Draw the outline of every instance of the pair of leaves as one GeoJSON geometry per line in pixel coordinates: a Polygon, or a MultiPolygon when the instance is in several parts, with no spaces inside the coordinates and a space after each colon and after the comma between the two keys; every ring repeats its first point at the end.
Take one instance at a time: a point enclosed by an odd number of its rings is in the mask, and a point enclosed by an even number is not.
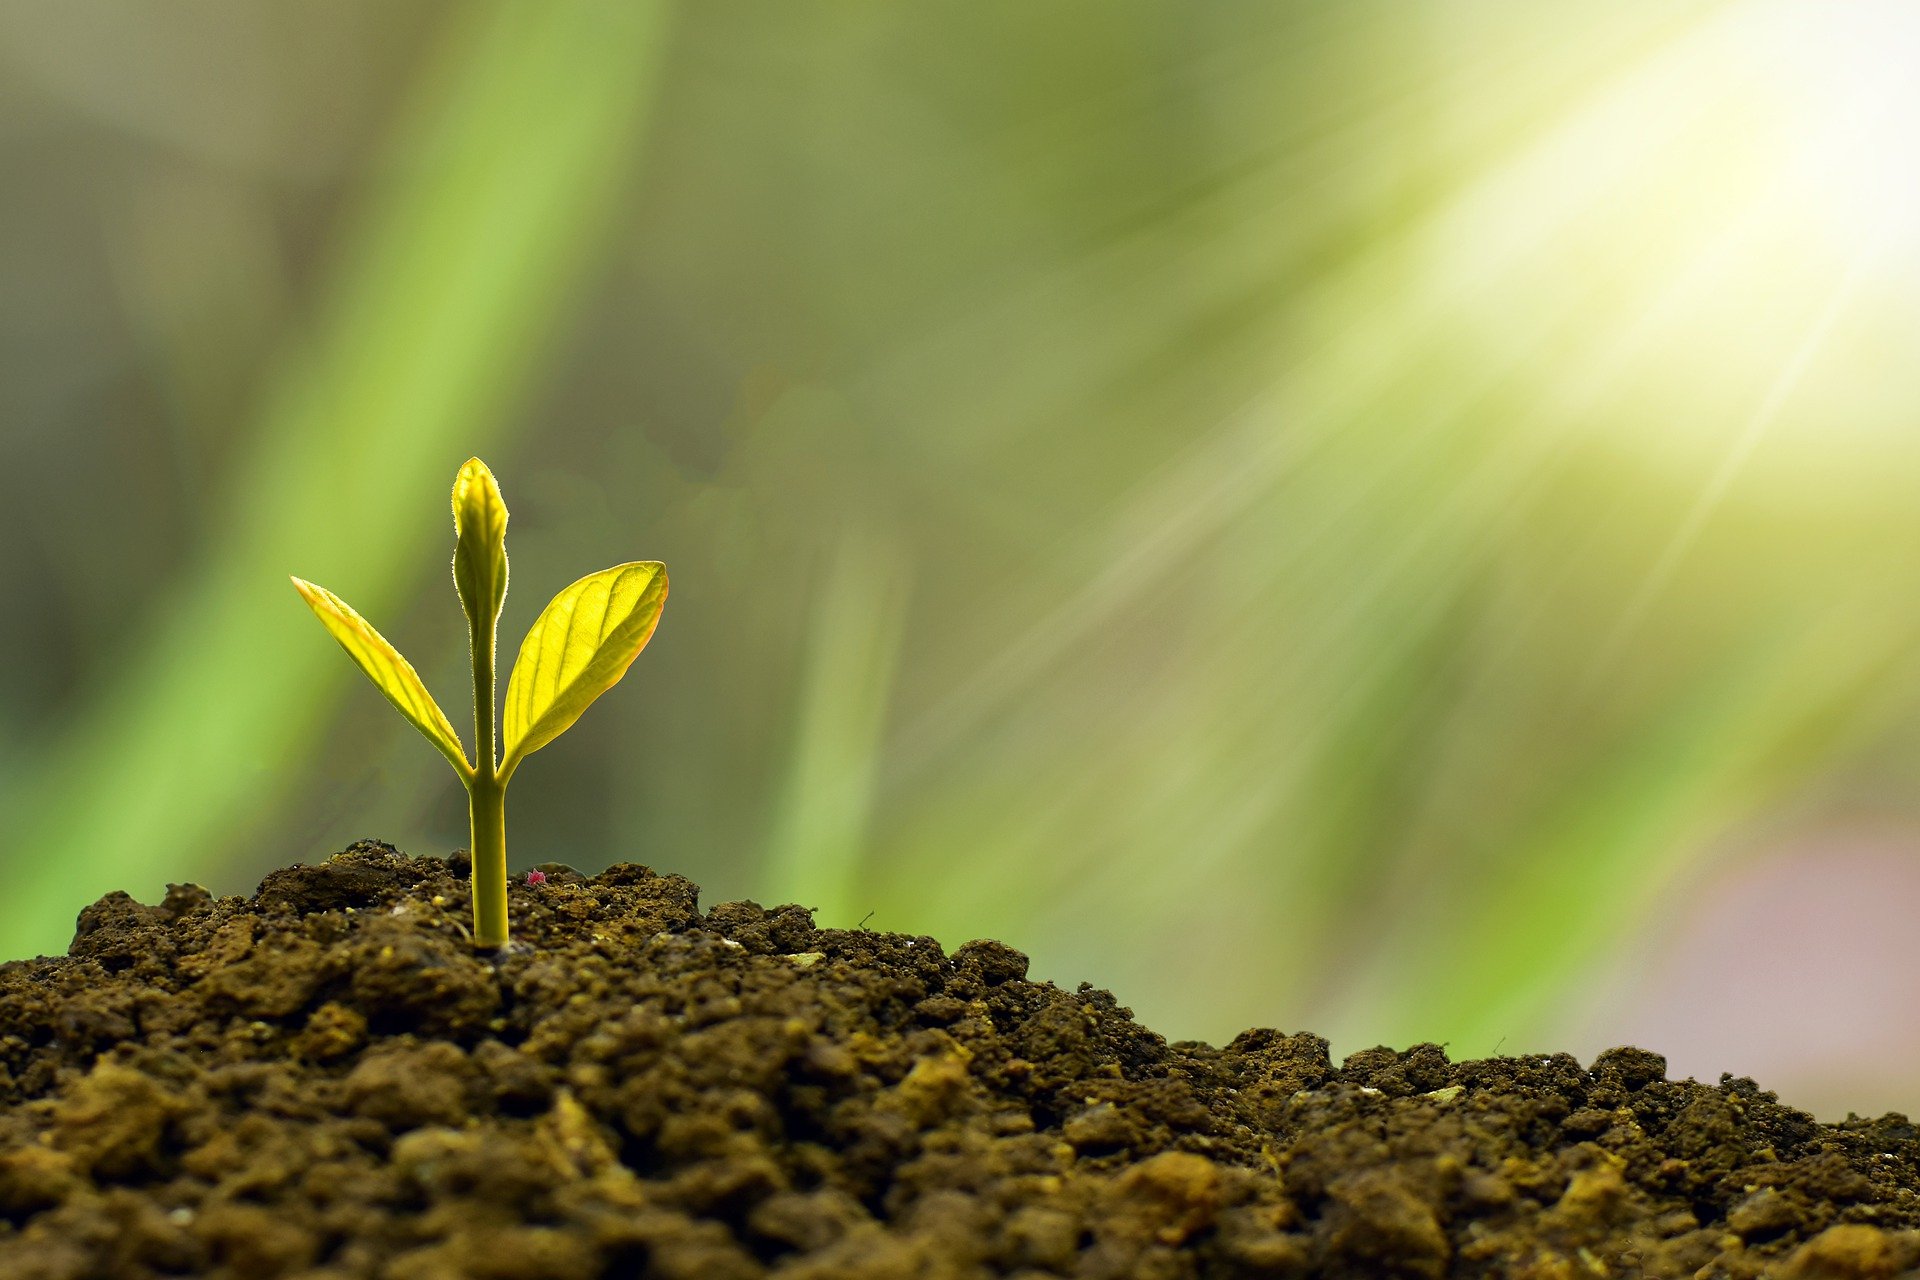
{"type": "MultiPolygon", "coordinates": [[[[523,758],[559,737],[603,693],[617,683],[654,633],[667,594],[667,575],[660,561],[622,563],[580,579],[563,590],[546,606],[524,640],[507,689],[498,777],[503,785],[523,758]]],[[[484,657],[490,672],[496,621],[506,593],[508,573],[504,542],[508,514],[493,476],[476,457],[463,465],[452,490],[457,543],[453,567],[456,586],[473,626],[476,663],[484,657]]],[[[477,774],[452,726],[409,662],[355,611],[326,589],[296,578],[294,584],[321,622],[393,705],[447,757],[465,781],[477,774]]]]}

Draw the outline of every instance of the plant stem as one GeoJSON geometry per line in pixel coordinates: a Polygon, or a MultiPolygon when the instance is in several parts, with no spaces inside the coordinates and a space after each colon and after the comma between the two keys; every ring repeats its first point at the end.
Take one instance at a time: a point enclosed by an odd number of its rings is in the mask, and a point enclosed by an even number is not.
{"type": "Polygon", "coordinates": [[[496,606],[476,603],[470,611],[471,654],[474,683],[475,771],[469,783],[471,877],[474,917],[474,944],[480,947],[498,947],[506,944],[509,934],[505,824],[505,784],[497,773],[495,684],[496,644],[496,606]]]}
{"type": "Polygon", "coordinates": [[[500,947],[508,941],[509,932],[505,830],[505,786],[494,777],[490,759],[469,786],[471,876],[474,916],[474,943],[481,947],[500,947]]]}

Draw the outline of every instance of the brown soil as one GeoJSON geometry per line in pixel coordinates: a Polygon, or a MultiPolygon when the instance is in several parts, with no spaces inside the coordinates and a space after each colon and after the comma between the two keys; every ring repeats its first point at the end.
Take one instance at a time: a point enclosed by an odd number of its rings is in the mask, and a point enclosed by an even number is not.
{"type": "Polygon", "coordinates": [[[1566,1055],[1451,1064],[1437,1046],[1367,1050],[1335,1067],[1319,1037],[1252,1030],[1223,1048],[1163,1042],[1102,991],[1026,981],[1023,955],[992,941],[944,952],[931,938],[815,928],[807,911],[734,902],[701,914],[692,883],[635,866],[514,886],[515,948],[477,955],[467,942],[464,867],[363,842],[323,865],[273,873],[250,902],[177,886],[153,908],[114,894],[83,912],[70,956],[0,966],[0,1276],[15,1280],[183,1276],[320,1280],[560,1280],[622,1276],[711,1280],[1250,1277],[1890,1277],[1920,1273],[1915,1129],[1901,1116],[1823,1126],[1742,1079],[1669,1083],[1658,1055],[1622,1048],[1585,1067],[1566,1055]]]}

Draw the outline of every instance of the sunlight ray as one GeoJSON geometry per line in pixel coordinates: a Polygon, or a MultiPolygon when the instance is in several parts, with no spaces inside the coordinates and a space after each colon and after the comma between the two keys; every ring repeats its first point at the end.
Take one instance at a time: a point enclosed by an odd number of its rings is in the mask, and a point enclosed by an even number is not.
{"type": "Polygon", "coordinates": [[[1857,294],[1874,253],[1867,247],[1856,257],[1808,325],[1675,530],[1597,648],[1580,687],[1587,697],[1593,697],[1618,665],[1624,653],[1654,603],[1665,590],[1796,390],[1835,326],[1857,294]]]}

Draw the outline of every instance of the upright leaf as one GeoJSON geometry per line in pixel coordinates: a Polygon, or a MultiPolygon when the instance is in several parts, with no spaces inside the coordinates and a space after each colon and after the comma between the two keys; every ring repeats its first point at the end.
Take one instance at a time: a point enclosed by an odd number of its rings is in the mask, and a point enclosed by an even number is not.
{"type": "Polygon", "coordinates": [[[294,576],[292,582],[318,618],[360,668],[400,712],[447,757],[464,779],[472,770],[455,731],[409,662],[352,608],[328,590],[294,576]]]}
{"type": "Polygon", "coordinates": [[[457,540],[453,568],[456,586],[469,619],[490,628],[499,615],[508,586],[508,563],[504,545],[508,514],[494,476],[478,457],[469,459],[460,469],[452,488],[452,507],[457,540]]]}
{"type": "Polygon", "coordinates": [[[664,564],[652,561],[624,564],[584,577],[559,593],[540,615],[522,645],[511,676],[505,700],[503,778],[510,775],[521,759],[544,746],[572,725],[593,701],[618,681],[652,636],[668,593],[664,564]]]}

